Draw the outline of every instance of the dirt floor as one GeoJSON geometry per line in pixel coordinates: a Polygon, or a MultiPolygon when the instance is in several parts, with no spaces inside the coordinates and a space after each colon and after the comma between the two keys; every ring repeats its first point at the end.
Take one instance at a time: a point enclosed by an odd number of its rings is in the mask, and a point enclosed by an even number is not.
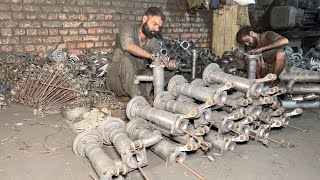
{"type": "MultiPolygon", "coordinates": [[[[92,179],[89,174],[95,174],[86,158],[74,155],[71,148],[72,143],[76,135],[62,119],[60,115],[50,115],[40,118],[34,116],[31,108],[19,106],[12,106],[0,112],[0,179],[7,180],[84,180],[92,179]]],[[[266,147],[259,143],[252,140],[245,144],[237,144],[235,151],[247,157],[247,160],[231,152],[227,152],[221,156],[215,156],[214,163],[203,157],[203,152],[199,151],[193,154],[189,154],[185,163],[207,179],[253,180],[276,179],[318,179],[320,176],[320,126],[319,113],[315,111],[305,111],[303,115],[292,119],[290,124],[308,130],[308,132],[299,131],[288,127],[282,130],[272,130],[270,137],[279,140],[284,139],[295,146],[292,148],[286,148],[273,143],[266,147]]],[[[150,151],[147,151],[148,157],[149,165],[143,168],[145,172],[151,180],[156,179],[182,179],[186,180],[197,179],[193,174],[179,164],[166,166],[164,161],[150,151]]],[[[128,174],[124,179],[143,179],[138,170],[128,174]]],[[[107,148],[103,148],[107,151],[112,152],[107,148]]]]}

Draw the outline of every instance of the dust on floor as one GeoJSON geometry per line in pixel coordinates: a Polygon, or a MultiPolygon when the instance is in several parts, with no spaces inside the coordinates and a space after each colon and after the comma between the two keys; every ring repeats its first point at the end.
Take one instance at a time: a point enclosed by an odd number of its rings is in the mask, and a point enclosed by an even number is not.
{"type": "MultiPolygon", "coordinates": [[[[12,106],[0,112],[0,179],[20,180],[86,180],[91,179],[90,175],[95,173],[87,159],[73,154],[71,146],[76,135],[62,119],[60,115],[50,115],[40,118],[33,116],[31,108],[20,106],[12,106]]],[[[207,179],[253,180],[276,179],[318,179],[320,175],[320,124],[317,111],[308,111],[299,116],[292,119],[290,124],[308,130],[308,132],[299,131],[288,127],[282,130],[272,130],[270,136],[271,137],[278,140],[284,139],[295,146],[292,148],[287,148],[270,142],[269,147],[265,147],[261,143],[253,141],[243,144],[237,144],[235,151],[243,156],[248,157],[245,159],[231,152],[227,152],[221,156],[215,156],[213,162],[204,157],[204,153],[200,150],[195,153],[188,154],[187,159],[185,163],[207,179]]],[[[161,159],[150,151],[147,152],[149,165],[143,169],[150,179],[180,179],[189,180],[197,178],[186,169],[179,164],[166,166],[165,161],[161,159]]],[[[124,179],[143,179],[139,171],[135,171],[128,174],[124,179]]],[[[105,151],[111,151],[111,150],[104,146],[105,151]]]]}

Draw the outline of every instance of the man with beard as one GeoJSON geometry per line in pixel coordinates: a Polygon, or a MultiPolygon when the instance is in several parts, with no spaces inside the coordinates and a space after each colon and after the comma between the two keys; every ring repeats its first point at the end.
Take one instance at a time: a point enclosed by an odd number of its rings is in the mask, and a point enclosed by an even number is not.
{"type": "MultiPolygon", "coordinates": [[[[263,59],[257,63],[257,69],[256,74],[257,78],[262,78],[262,75],[265,75],[270,72],[261,73],[263,71],[262,67],[265,63],[270,66],[271,64],[272,73],[277,75],[277,78],[284,68],[286,63],[285,56],[285,52],[283,47],[289,43],[288,39],[276,33],[271,31],[267,31],[263,33],[258,33],[253,31],[252,27],[243,27],[237,32],[236,37],[237,42],[245,45],[248,50],[248,54],[262,53],[263,59]]],[[[275,81],[271,82],[271,87],[279,83],[278,77],[275,81]]]]}
{"type": "MultiPolygon", "coordinates": [[[[160,52],[160,45],[158,41],[155,37],[157,33],[159,33],[166,18],[162,11],[156,7],[149,7],[143,16],[141,24],[124,24],[120,27],[119,34],[117,35],[115,47],[113,54],[111,63],[108,67],[106,80],[109,88],[119,96],[130,96],[131,98],[135,96],[143,96],[148,97],[153,87],[151,82],[142,82],[138,85],[133,83],[136,75],[152,75],[152,70],[148,66],[155,58],[155,54],[160,52]]],[[[169,77],[174,75],[174,71],[169,71],[176,67],[175,61],[163,61],[168,70],[165,70],[165,81],[167,82],[169,77]]]]}

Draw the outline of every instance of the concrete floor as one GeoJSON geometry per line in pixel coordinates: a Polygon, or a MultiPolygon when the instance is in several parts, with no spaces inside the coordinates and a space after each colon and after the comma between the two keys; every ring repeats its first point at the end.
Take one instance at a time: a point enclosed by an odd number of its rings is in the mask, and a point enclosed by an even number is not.
{"type": "MultiPolygon", "coordinates": [[[[72,142],[76,135],[61,118],[60,115],[49,115],[42,118],[38,118],[33,115],[31,108],[19,106],[12,106],[0,112],[0,179],[7,180],[84,180],[93,179],[88,175],[95,173],[87,159],[74,155],[71,148],[72,142]]],[[[212,162],[203,157],[203,152],[199,150],[197,153],[189,154],[185,163],[191,167],[207,179],[253,180],[257,179],[261,180],[268,179],[318,179],[320,176],[320,124],[317,111],[307,111],[301,116],[292,119],[290,124],[304,129],[308,129],[308,132],[303,132],[290,128],[271,131],[270,137],[279,140],[283,139],[295,145],[290,149],[271,143],[268,148],[257,142],[251,141],[245,144],[237,144],[235,151],[248,157],[244,159],[230,152],[225,153],[222,157],[215,156],[215,161],[212,162]]],[[[178,164],[169,166],[165,166],[165,162],[153,153],[148,151],[149,166],[143,168],[150,179],[180,179],[189,180],[197,178],[187,170],[178,164]]],[[[138,171],[130,172],[126,179],[143,179],[138,171]]],[[[106,147],[105,150],[110,151],[106,147]]]]}

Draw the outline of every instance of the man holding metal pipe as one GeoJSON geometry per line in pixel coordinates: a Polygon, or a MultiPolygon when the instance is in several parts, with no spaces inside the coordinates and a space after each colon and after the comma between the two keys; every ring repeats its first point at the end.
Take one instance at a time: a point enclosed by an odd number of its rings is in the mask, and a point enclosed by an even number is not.
{"type": "MultiPolygon", "coordinates": [[[[112,63],[109,65],[106,78],[108,87],[119,96],[130,96],[131,98],[135,96],[143,96],[148,97],[152,89],[152,82],[143,82],[139,84],[134,84],[135,75],[152,75],[152,70],[147,66],[156,58],[156,54],[160,52],[160,45],[155,36],[160,33],[161,28],[165,21],[166,17],[160,9],[156,7],[149,7],[143,16],[140,24],[132,24],[126,23],[121,26],[116,39],[116,43],[112,58],[112,63]]],[[[167,60],[163,57],[160,58],[164,64],[169,70],[165,70],[165,80],[174,75],[174,71],[168,71],[176,68],[176,63],[172,60],[167,60]]]]}
{"type": "MultiPolygon", "coordinates": [[[[263,68],[262,67],[266,64],[272,66],[272,73],[277,75],[277,78],[284,68],[286,63],[285,51],[284,51],[283,47],[289,43],[288,39],[272,31],[267,31],[263,33],[258,33],[254,31],[251,27],[247,26],[242,28],[237,32],[236,36],[236,40],[241,44],[245,45],[248,49],[248,54],[262,53],[263,59],[257,62],[257,66],[256,73],[257,78],[261,78],[263,74],[263,68]]],[[[275,81],[271,82],[271,86],[277,85],[279,82],[279,77],[275,81]]],[[[269,71],[264,74],[270,73],[269,71]]]]}

